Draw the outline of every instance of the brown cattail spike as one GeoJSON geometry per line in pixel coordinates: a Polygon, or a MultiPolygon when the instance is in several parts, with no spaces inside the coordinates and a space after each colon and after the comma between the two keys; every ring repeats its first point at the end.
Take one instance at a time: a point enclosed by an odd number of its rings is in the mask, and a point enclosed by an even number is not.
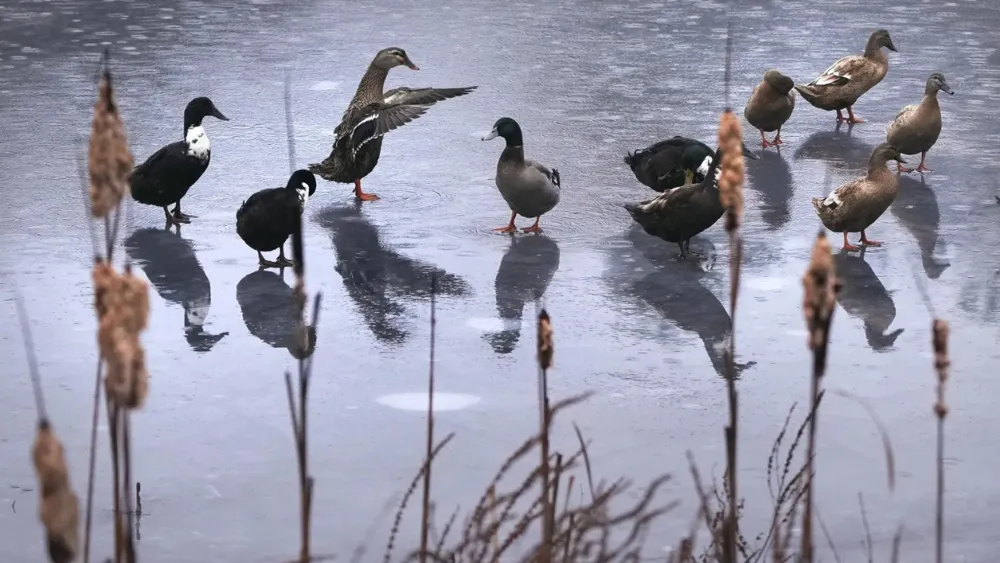
{"type": "Polygon", "coordinates": [[[124,275],[119,275],[109,264],[101,262],[95,265],[93,272],[95,288],[95,304],[99,319],[98,340],[100,352],[108,367],[105,383],[107,394],[117,405],[127,408],[137,408],[142,405],[148,392],[148,374],[145,364],[145,357],[139,334],[148,324],[149,309],[148,284],[133,274],[128,266],[124,275]]]}
{"type": "Polygon", "coordinates": [[[718,132],[718,145],[722,152],[720,166],[721,173],[719,180],[720,201],[726,210],[726,229],[731,232],[740,227],[743,215],[743,191],[744,169],[742,145],[742,134],[740,121],[732,111],[728,109],[721,116],[718,132]]]}
{"type": "Polygon", "coordinates": [[[542,370],[547,370],[551,368],[553,359],[554,350],[553,331],[550,318],[546,310],[542,309],[538,317],[538,332],[537,336],[538,344],[538,358],[539,364],[542,370]]]}
{"type": "Polygon", "coordinates": [[[99,83],[99,95],[95,106],[89,148],[90,196],[92,216],[97,217],[106,217],[111,210],[117,207],[128,188],[128,176],[134,165],[134,159],[128,147],[122,122],[118,113],[111,82],[111,75],[106,66],[99,83]]]}
{"type": "Polygon", "coordinates": [[[836,276],[830,244],[822,230],[817,236],[812,252],[811,261],[803,279],[804,291],[803,309],[809,334],[809,348],[815,350],[823,346],[827,340],[830,321],[836,302],[836,295],[839,290],[840,286],[836,276]]]}
{"type": "Polygon", "coordinates": [[[933,344],[935,360],[935,368],[937,372],[938,380],[938,396],[934,408],[936,414],[940,419],[944,419],[947,414],[948,409],[945,400],[945,388],[949,375],[950,361],[948,349],[948,343],[950,328],[947,322],[939,319],[935,319],[932,326],[933,334],[933,344]]]}
{"type": "Polygon", "coordinates": [[[55,563],[64,563],[74,560],[78,547],[78,519],[79,513],[77,497],[71,489],[65,455],[63,447],[47,422],[43,420],[39,425],[33,449],[33,460],[41,491],[40,518],[46,530],[48,551],[51,560],[55,563]]]}

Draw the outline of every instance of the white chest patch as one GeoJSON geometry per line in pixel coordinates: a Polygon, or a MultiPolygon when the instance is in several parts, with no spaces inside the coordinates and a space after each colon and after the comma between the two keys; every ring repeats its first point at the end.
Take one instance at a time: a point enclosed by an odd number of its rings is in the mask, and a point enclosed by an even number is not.
{"type": "Polygon", "coordinates": [[[703,177],[706,176],[712,162],[712,156],[707,156],[702,162],[698,168],[696,172],[703,177]]]}
{"type": "Polygon", "coordinates": [[[303,182],[300,187],[296,189],[299,198],[300,206],[304,209],[309,199],[309,186],[303,182]]]}
{"type": "Polygon", "coordinates": [[[187,154],[203,161],[208,160],[210,153],[210,141],[203,127],[199,125],[188,129],[185,138],[188,147],[187,154]]]}

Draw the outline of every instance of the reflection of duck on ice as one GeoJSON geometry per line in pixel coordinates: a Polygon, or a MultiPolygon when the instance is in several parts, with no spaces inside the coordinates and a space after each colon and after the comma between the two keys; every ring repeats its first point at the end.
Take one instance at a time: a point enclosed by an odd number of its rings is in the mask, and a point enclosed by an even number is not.
{"type": "Polygon", "coordinates": [[[190,242],[179,235],[167,230],[155,228],[147,228],[136,231],[125,240],[126,251],[130,258],[138,263],[157,292],[165,301],[181,305],[184,311],[184,325],[185,337],[192,349],[201,352],[206,352],[229,333],[211,334],[204,331],[211,304],[211,286],[210,281],[200,263],[190,242]]]}
{"type": "Polygon", "coordinates": [[[275,348],[284,348],[297,359],[303,359],[312,355],[316,345],[316,327],[307,327],[307,346],[301,358],[295,338],[299,325],[299,316],[294,306],[293,290],[278,273],[261,269],[251,273],[241,279],[237,286],[237,298],[246,327],[251,334],[265,343],[275,348]]]}

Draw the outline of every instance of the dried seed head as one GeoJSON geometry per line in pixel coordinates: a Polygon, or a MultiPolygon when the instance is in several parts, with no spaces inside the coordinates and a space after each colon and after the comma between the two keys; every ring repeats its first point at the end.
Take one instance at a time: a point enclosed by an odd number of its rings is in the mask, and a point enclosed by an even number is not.
{"type": "Polygon", "coordinates": [[[128,176],[134,165],[134,159],[128,147],[122,122],[118,113],[111,82],[110,72],[105,70],[99,84],[99,95],[94,107],[94,114],[89,149],[90,196],[93,217],[104,217],[117,206],[128,189],[128,176]]]}
{"type": "Polygon", "coordinates": [[[809,334],[809,347],[814,350],[824,345],[828,337],[830,319],[836,303],[836,295],[840,288],[836,275],[830,245],[822,230],[818,235],[812,251],[811,261],[803,279],[804,291],[803,309],[809,334]]]}
{"type": "Polygon", "coordinates": [[[63,447],[47,422],[43,420],[39,425],[33,449],[33,459],[41,490],[40,518],[46,529],[49,554],[52,561],[56,563],[70,562],[75,556],[78,545],[78,501],[70,486],[66,461],[63,447]]]}
{"type": "Polygon", "coordinates": [[[721,117],[718,132],[718,145],[722,151],[720,167],[721,173],[719,180],[720,200],[726,211],[726,229],[731,232],[741,225],[743,214],[743,191],[744,169],[742,142],[742,134],[740,121],[732,111],[727,109],[721,117]]]}
{"type": "Polygon", "coordinates": [[[538,358],[539,364],[542,370],[547,370],[551,368],[553,359],[554,349],[553,331],[549,315],[543,308],[538,317],[537,337],[538,343],[538,358]]]}
{"type": "Polygon", "coordinates": [[[127,268],[124,275],[118,274],[109,264],[101,262],[95,265],[93,272],[96,307],[99,319],[98,342],[101,355],[107,365],[105,385],[108,396],[119,406],[131,409],[140,407],[144,403],[148,390],[148,373],[145,365],[144,350],[138,335],[148,324],[149,307],[148,284],[137,277],[127,268]]]}
{"type": "Polygon", "coordinates": [[[144,281],[133,274],[130,267],[127,267],[125,274],[122,278],[122,302],[123,310],[122,321],[128,331],[137,334],[146,328],[148,322],[149,308],[148,285],[144,281]]]}
{"type": "Polygon", "coordinates": [[[95,308],[98,319],[102,319],[109,309],[108,299],[114,285],[118,276],[110,264],[104,261],[100,261],[95,263],[92,273],[95,295],[95,308]]]}

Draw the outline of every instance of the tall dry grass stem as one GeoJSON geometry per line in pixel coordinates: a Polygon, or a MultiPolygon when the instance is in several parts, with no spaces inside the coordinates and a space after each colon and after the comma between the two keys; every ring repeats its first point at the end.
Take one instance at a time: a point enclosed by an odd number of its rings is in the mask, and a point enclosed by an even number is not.
{"type": "Polygon", "coordinates": [[[540,415],[540,452],[542,517],[542,542],[539,557],[539,563],[551,563],[554,531],[553,492],[550,488],[551,472],[549,459],[550,447],[551,414],[547,381],[548,371],[551,367],[554,353],[553,331],[550,317],[545,309],[541,308],[537,316],[537,338],[538,384],[540,415]]]}
{"type": "Polygon", "coordinates": [[[431,524],[431,478],[432,472],[431,455],[433,450],[434,436],[435,351],[436,341],[436,326],[437,322],[436,313],[437,279],[436,274],[432,274],[430,297],[430,332],[427,411],[426,430],[425,470],[423,474],[423,491],[420,542],[420,563],[426,563],[428,553],[429,535],[431,524]]]}
{"type": "Polygon", "coordinates": [[[815,472],[814,468],[816,452],[816,434],[821,385],[826,368],[830,327],[840,285],[836,274],[830,245],[822,229],[818,234],[813,247],[810,263],[803,278],[804,292],[803,309],[808,332],[809,346],[813,353],[813,364],[810,396],[812,411],[809,421],[806,466],[807,479],[802,518],[802,535],[799,561],[812,563],[814,556],[813,509],[812,511],[815,472]]]}
{"type": "Polygon", "coordinates": [[[944,464],[944,431],[945,421],[948,411],[945,394],[950,368],[950,360],[948,348],[948,342],[950,329],[947,322],[939,319],[934,319],[932,327],[933,336],[932,340],[934,355],[934,364],[937,376],[937,395],[934,410],[937,420],[937,439],[936,468],[937,474],[936,489],[935,547],[936,563],[944,563],[944,499],[945,487],[944,464]]]}

